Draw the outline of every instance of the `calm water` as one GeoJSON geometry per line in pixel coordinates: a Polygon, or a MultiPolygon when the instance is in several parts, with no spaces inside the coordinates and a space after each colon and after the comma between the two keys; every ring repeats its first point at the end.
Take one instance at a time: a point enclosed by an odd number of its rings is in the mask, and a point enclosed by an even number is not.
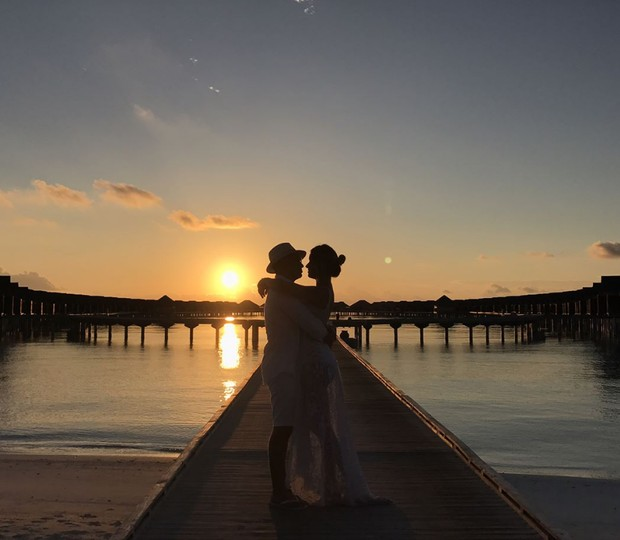
{"type": "MultiPolygon", "coordinates": [[[[474,347],[469,347],[467,330],[458,326],[451,330],[449,348],[443,344],[443,329],[428,328],[425,332],[425,347],[420,349],[416,327],[400,328],[398,350],[393,347],[392,328],[373,327],[370,346],[361,348],[361,354],[499,471],[620,478],[620,357],[600,351],[591,343],[553,340],[535,344],[500,344],[499,335],[491,333],[491,343],[487,348],[482,330],[476,333],[474,347]]],[[[214,347],[214,329],[200,326],[195,331],[194,347],[190,350],[187,328],[172,327],[168,347],[163,347],[163,329],[147,328],[145,347],[140,347],[139,330],[130,331],[128,345],[124,347],[121,329],[117,329],[109,346],[106,333],[97,345],[41,341],[0,346],[0,451],[48,453],[178,453],[260,363],[260,352],[244,349],[242,328],[229,324],[224,329],[220,349],[214,347]]]]}

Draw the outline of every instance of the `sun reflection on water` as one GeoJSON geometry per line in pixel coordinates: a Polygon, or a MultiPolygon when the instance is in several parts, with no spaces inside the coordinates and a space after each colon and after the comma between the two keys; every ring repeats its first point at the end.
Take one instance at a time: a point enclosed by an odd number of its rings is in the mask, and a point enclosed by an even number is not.
{"type": "Polygon", "coordinates": [[[229,322],[224,325],[222,329],[222,333],[219,344],[220,367],[224,369],[234,369],[239,367],[240,361],[240,355],[239,351],[240,347],[240,339],[237,335],[236,330],[236,325],[229,322]]]}
{"type": "Polygon", "coordinates": [[[236,387],[237,382],[233,380],[223,381],[224,390],[224,394],[223,397],[224,401],[228,401],[234,394],[236,387]]]}

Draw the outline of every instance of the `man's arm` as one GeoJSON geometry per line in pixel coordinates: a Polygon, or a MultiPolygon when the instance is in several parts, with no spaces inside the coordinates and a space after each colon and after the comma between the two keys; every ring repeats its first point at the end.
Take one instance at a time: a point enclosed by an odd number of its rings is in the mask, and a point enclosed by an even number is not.
{"type": "Polygon", "coordinates": [[[309,335],[313,339],[322,342],[328,333],[327,329],[321,320],[312,314],[299,300],[287,295],[273,290],[270,294],[274,294],[278,295],[277,299],[278,305],[286,315],[298,325],[302,331],[309,335]]]}
{"type": "Polygon", "coordinates": [[[274,289],[296,298],[306,304],[310,304],[322,309],[327,306],[329,299],[329,289],[325,287],[310,286],[306,286],[280,279],[268,278],[262,278],[256,286],[261,297],[264,297],[269,289],[274,289]]]}

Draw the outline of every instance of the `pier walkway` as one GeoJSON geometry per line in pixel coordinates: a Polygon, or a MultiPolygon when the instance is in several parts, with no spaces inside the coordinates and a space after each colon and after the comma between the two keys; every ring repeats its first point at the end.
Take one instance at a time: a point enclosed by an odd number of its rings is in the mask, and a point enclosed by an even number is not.
{"type": "Polygon", "coordinates": [[[530,539],[559,537],[523,506],[507,484],[463,444],[413,402],[394,388],[352,351],[337,342],[334,347],[342,371],[350,419],[361,462],[373,493],[393,499],[394,505],[356,508],[313,508],[283,511],[269,509],[270,486],[266,449],[271,422],[268,391],[261,384],[260,371],[254,373],[229,406],[220,410],[198,435],[175,463],[164,482],[153,490],[133,517],[118,533],[117,539],[279,539],[387,540],[414,539],[530,539]]]}

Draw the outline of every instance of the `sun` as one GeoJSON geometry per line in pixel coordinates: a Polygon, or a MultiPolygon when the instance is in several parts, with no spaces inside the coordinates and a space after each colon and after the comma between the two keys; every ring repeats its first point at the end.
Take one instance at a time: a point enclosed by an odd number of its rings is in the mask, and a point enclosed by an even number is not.
{"type": "Polygon", "coordinates": [[[227,270],[222,273],[221,278],[221,282],[224,287],[229,290],[234,290],[239,284],[240,279],[239,275],[236,271],[232,270],[227,270]]]}

